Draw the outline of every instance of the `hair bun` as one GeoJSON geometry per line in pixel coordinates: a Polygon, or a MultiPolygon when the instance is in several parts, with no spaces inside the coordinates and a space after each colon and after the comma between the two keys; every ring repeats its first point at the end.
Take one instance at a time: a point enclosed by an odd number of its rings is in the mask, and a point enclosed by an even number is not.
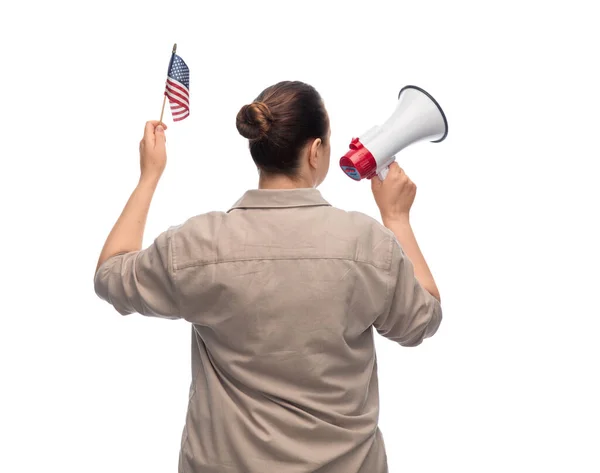
{"type": "Polygon", "coordinates": [[[236,118],[236,127],[241,135],[250,140],[257,140],[266,137],[271,127],[273,121],[273,117],[267,105],[263,102],[254,102],[244,106],[240,110],[236,118]]]}

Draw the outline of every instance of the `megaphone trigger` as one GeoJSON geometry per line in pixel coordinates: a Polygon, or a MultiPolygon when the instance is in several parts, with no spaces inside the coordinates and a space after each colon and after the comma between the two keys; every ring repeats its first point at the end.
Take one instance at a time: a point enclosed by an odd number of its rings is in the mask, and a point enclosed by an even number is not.
{"type": "Polygon", "coordinates": [[[379,178],[383,181],[387,176],[389,172],[389,165],[388,167],[383,169],[377,174],[379,178]]]}
{"type": "Polygon", "coordinates": [[[378,176],[382,181],[385,180],[385,179],[389,173],[390,164],[388,166],[380,170],[377,174],[378,176]]]}

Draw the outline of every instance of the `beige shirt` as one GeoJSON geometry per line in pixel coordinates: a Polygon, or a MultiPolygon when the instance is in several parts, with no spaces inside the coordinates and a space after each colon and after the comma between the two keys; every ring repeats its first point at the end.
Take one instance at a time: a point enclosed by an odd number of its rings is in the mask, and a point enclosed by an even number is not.
{"type": "Polygon", "coordinates": [[[416,281],[412,266],[392,232],[367,215],[336,209],[326,202],[317,189],[250,190],[227,212],[213,212],[193,217],[159,235],[145,250],[113,256],[100,267],[94,279],[96,294],[123,315],[134,313],[173,319],[183,318],[192,324],[192,376],[188,409],[181,441],[178,473],[384,473],[388,471],[384,441],[378,426],[379,405],[377,367],[373,327],[380,334],[405,346],[415,346],[435,333],[442,319],[441,305],[416,281]]]}

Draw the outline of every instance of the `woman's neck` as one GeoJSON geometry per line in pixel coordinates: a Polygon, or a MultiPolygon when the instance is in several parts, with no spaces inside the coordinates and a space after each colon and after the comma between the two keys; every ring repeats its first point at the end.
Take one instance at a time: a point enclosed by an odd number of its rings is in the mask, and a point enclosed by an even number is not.
{"type": "Polygon", "coordinates": [[[287,189],[310,188],[314,187],[309,180],[301,176],[294,179],[284,175],[266,175],[261,172],[259,179],[258,189],[287,189]]]}

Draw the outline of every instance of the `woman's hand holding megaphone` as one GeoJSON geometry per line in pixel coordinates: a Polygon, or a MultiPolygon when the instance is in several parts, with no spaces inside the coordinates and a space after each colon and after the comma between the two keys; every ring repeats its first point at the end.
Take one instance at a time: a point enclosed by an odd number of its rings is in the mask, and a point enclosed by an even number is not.
{"type": "Polygon", "coordinates": [[[416,186],[406,174],[396,161],[389,166],[389,171],[383,182],[378,176],[374,176],[371,180],[372,191],[377,205],[380,211],[384,224],[389,221],[404,220],[408,219],[410,210],[416,195],[416,186]]]}
{"type": "Polygon", "coordinates": [[[381,213],[383,224],[394,233],[402,249],[412,264],[415,276],[423,288],[439,301],[440,295],[437,286],[418,244],[410,224],[409,214],[416,195],[416,186],[395,161],[389,167],[389,172],[383,181],[377,176],[371,179],[372,192],[381,213]]]}

